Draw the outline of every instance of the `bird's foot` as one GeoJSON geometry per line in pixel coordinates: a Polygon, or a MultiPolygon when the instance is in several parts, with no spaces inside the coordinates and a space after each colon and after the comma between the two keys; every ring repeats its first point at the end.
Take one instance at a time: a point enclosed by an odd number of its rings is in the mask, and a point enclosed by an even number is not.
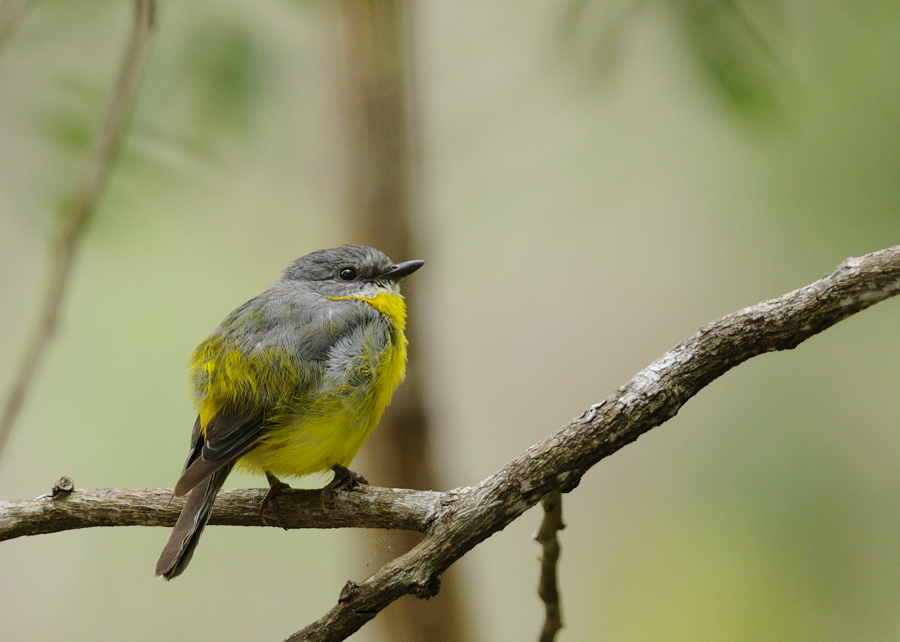
{"type": "Polygon", "coordinates": [[[369,482],[361,475],[343,466],[337,464],[332,467],[334,474],[333,479],[322,489],[321,496],[321,506],[323,510],[327,510],[326,505],[326,499],[332,497],[342,490],[350,490],[361,485],[369,485],[369,482]]]}
{"type": "Polygon", "coordinates": [[[269,485],[269,489],[262,502],[259,513],[260,520],[262,524],[267,526],[272,525],[279,525],[283,523],[278,507],[277,502],[274,501],[276,496],[281,490],[291,488],[288,484],[283,482],[270,472],[266,471],[265,474],[269,485]],[[269,505],[274,502],[274,508],[277,518],[277,524],[270,524],[265,517],[265,513],[269,505]]]}

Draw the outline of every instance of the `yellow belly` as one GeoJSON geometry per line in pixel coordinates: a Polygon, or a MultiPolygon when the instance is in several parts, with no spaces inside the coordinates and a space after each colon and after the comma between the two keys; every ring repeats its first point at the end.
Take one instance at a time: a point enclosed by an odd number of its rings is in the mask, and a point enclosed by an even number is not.
{"type": "Polygon", "coordinates": [[[374,408],[362,418],[352,409],[326,416],[303,420],[275,429],[264,438],[258,446],[237,461],[237,467],[255,473],[268,471],[278,476],[302,476],[327,471],[337,464],[347,467],[379,420],[384,408],[374,408]]]}

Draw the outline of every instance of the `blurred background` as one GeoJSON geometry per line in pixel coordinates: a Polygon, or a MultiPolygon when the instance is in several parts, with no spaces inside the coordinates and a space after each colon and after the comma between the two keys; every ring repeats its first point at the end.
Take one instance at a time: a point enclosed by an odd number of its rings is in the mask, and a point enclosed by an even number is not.
{"type": "MultiPolygon", "coordinates": [[[[421,0],[403,6],[404,68],[410,127],[409,244],[428,265],[405,285],[414,309],[413,372],[432,425],[430,441],[438,489],[474,484],[614,390],[649,362],[714,318],[812,282],[846,258],[897,244],[900,233],[900,4],[867,0],[851,3],[798,0],[579,0],[447,2],[421,0]]],[[[123,147],[78,256],[60,327],[0,462],[0,500],[42,495],[65,473],[80,487],[172,487],[182,465],[194,416],[186,390],[187,355],[233,308],[260,292],[297,256],[359,238],[348,205],[353,150],[344,103],[346,32],[337,3],[221,0],[162,4],[157,34],[123,147]]],[[[565,625],[559,640],[900,640],[900,365],[899,300],[891,300],[849,319],[791,352],[766,355],[740,366],[699,394],[672,420],[596,466],[565,500],[560,575],[565,625]]],[[[392,556],[387,533],[210,527],[187,574],[168,584],[153,578],[154,563],[169,533],[163,528],[87,529],[0,543],[0,636],[8,640],[282,639],[330,609],[346,580],[366,577],[392,556]]],[[[49,240],[102,119],[132,20],[132,4],[109,0],[32,2],[0,42],[0,388],[8,390],[38,316],[48,269],[49,240]]],[[[536,640],[544,614],[537,593],[539,507],[475,549],[455,568],[461,640],[536,640]]],[[[363,641],[398,639],[372,623],[352,638],[363,641]]],[[[365,456],[353,467],[377,484],[389,483],[365,456]]],[[[234,475],[227,486],[265,486],[264,479],[234,475]]]]}

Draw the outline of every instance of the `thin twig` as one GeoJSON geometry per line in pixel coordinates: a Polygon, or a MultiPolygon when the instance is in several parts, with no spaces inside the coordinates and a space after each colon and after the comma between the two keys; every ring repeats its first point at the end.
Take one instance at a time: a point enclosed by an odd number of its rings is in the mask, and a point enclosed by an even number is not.
{"type": "Polygon", "coordinates": [[[123,60],[118,79],[92,154],[77,185],[67,210],[58,223],[48,284],[39,321],[28,344],[22,364],[6,400],[0,420],[0,457],[24,402],[39,365],[57,328],[60,312],[71,274],[74,261],[87,223],[95,210],[109,174],[115,154],[120,145],[126,122],[144,66],[151,34],[155,24],[156,0],[135,0],[135,13],[133,29],[123,60]]]}
{"type": "Polygon", "coordinates": [[[557,632],[563,627],[557,573],[558,561],[560,554],[560,543],[556,533],[565,527],[562,516],[562,495],[560,491],[552,491],[543,497],[541,502],[544,513],[540,527],[534,538],[542,545],[540,581],[537,592],[545,605],[545,620],[538,642],[554,642],[557,632]]]}

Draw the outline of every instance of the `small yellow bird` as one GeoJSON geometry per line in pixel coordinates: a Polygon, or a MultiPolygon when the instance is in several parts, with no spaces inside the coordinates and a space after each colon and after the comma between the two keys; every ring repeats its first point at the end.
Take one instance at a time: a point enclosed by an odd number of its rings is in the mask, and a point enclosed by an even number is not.
{"type": "MultiPolygon", "coordinates": [[[[350,245],[315,252],[294,261],[268,290],[233,311],[212,334],[195,349],[191,357],[190,380],[198,415],[192,431],[190,452],[173,494],[191,493],[156,566],[156,574],[168,580],[181,574],[189,563],[209,517],[216,496],[233,467],[270,476],[301,476],[333,469],[335,477],[329,487],[354,478],[355,474],[346,469],[390,402],[393,392],[405,376],[407,340],[405,336],[406,310],[397,282],[425,264],[419,259],[396,264],[380,251],[367,246],[350,245]]],[[[277,488],[271,477],[272,488],[263,505],[277,488]]]]}

